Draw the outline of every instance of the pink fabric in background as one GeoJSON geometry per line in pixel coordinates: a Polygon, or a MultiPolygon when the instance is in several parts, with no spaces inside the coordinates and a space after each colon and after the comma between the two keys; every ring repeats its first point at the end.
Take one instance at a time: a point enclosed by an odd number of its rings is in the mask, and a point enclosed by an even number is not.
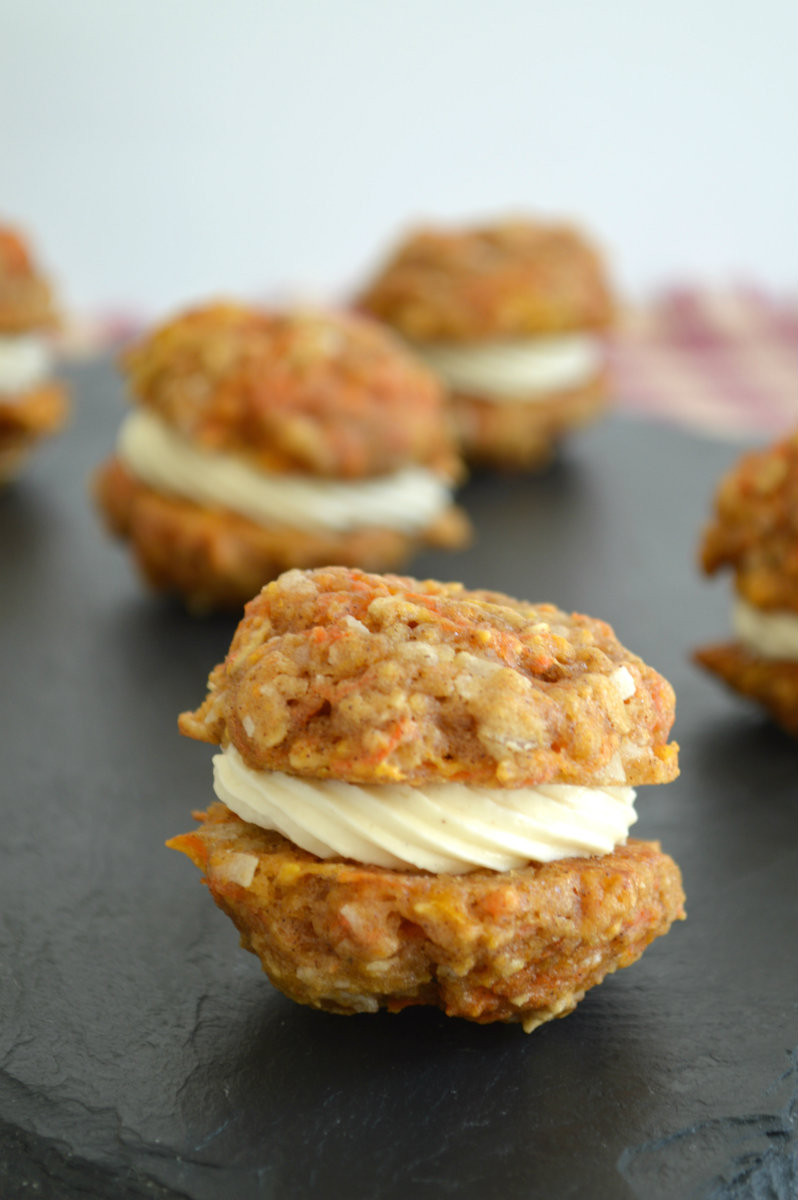
{"type": "MultiPolygon", "coordinates": [[[[798,301],[778,300],[752,288],[718,291],[685,288],[671,291],[644,306],[626,310],[611,340],[610,357],[615,383],[616,406],[620,410],[729,437],[776,437],[798,424],[798,301]]],[[[118,346],[140,333],[144,323],[125,313],[114,313],[93,321],[76,322],[66,330],[61,343],[67,356],[84,358],[118,346]]]]}
{"type": "Polygon", "coordinates": [[[671,291],[648,306],[625,313],[610,349],[616,384],[617,405],[621,409],[727,436],[777,436],[798,424],[798,301],[778,301],[752,289],[718,292],[685,289],[671,291]]]}

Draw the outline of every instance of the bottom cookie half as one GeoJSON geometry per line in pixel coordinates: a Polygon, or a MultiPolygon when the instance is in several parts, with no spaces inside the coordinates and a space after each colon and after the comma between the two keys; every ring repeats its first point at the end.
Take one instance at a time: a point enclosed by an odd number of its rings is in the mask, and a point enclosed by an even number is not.
{"type": "Polygon", "coordinates": [[[20,471],[29,455],[40,440],[58,431],[66,421],[68,410],[66,390],[58,383],[44,385],[24,394],[5,399],[0,394],[0,485],[11,481],[20,471]]]}
{"type": "Polygon", "coordinates": [[[338,1013],[397,1011],[412,1005],[432,1005],[475,1022],[520,1022],[527,1033],[549,1019],[567,1015],[590,989],[610,973],[635,961],[654,938],[667,932],[673,921],[684,917],[684,899],[679,868],[654,842],[630,841],[606,856],[567,859],[502,873],[483,870],[457,876],[390,870],[339,860],[320,861],[279,835],[242,821],[219,803],[195,817],[203,823],[196,832],[176,837],[168,845],[187,854],[202,871],[215,901],[235,921],[244,947],[257,955],[272,983],[296,1002],[338,1013]]]}
{"type": "Polygon", "coordinates": [[[558,443],[568,432],[597,418],[607,406],[608,381],[603,373],[590,383],[578,388],[554,393],[525,402],[503,402],[497,398],[481,397],[456,393],[452,400],[453,418],[464,456],[472,463],[513,470],[542,468],[551,458],[558,443]]]}
{"type": "Polygon", "coordinates": [[[129,540],[143,576],[156,588],[181,594],[190,609],[238,608],[258,592],[262,586],[287,569],[321,566],[330,563],[359,566],[369,570],[393,570],[402,565],[422,544],[454,549],[468,543],[471,527],[463,511],[451,505],[431,525],[416,536],[377,526],[366,526],[347,532],[312,533],[291,527],[263,526],[229,511],[206,508],[180,497],[164,495],[141,483],[114,457],[95,474],[94,487],[97,502],[112,533],[129,540]]]}
{"type": "Polygon", "coordinates": [[[781,727],[793,736],[798,737],[798,662],[761,657],[753,653],[736,641],[712,645],[698,649],[694,656],[696,662],[721,679],[733,690],[763,706],[781,727]]]}

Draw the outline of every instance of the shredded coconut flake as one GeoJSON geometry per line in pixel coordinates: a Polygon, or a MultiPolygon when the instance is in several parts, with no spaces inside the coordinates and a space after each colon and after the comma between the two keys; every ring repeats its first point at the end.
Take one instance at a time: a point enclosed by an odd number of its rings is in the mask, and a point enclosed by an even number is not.
{"type": "Polygon", "coordinates": [[[604,775],[612,784],[626,784],[627,780],[624,765],[619,752],[616,751],[607,765],[604,775]]]}
{"type": "Polygon", "coordinates": [[[369,632],[368,627],[362,622],[350,614],[346,614],[343,619],[343,624],[349,629],[356,632],[368,634],[369,632]]]}
{"type": "Polygon", "coordinates": [[[627,668],[623,666],[612,673],[611,678],[624,701],[632,696],[636,690],[636,684],[631,674],[627,668]]]}
{"type": "Polygon", "coordinates": [[[220,873],[226,881],[238,884],[243,887],[248,888],[252,883],[258,864],[257,856],[246,853],[230,853],[224,860],[220,873]]]}
{"type": "Polygon", "coordinates": [[[372,974],[381,974],[389,971],[394,964],[394,959],[385,959],[383,960],[376,960],[366,964],[366,971],[372,974]]]}

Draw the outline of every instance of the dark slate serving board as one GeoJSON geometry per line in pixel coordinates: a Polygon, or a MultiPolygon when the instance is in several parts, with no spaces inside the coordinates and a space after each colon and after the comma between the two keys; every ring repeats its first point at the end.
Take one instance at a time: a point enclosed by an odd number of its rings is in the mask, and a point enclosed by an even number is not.
{"type": "Polygon", "coordinates": [[[479,532],[474,548],[455,556],[427,555],[414,563],[415,574],[454,578],[605,617],[626,643],[672,679],[679,698],[675,733],[682,746],[682,777],[670,786],[640,790],[637,836],[658,838],[683,868],[689,919],[586,998],[574,1014],[525,1036],[518,1027],[478,1027],[428,1011],[341,1018],[297,1007],[275,992],[208,896],[193,866],[163,846],[211,796],[209,749],[178,737],[175,714],[202,699],[207,671],[226,651],[235,619],[194,620],[141,589],[122,550],[103,535],[86,498],[86,475],[110,448],[122,411],[121,388],[107,363],[72,372],[76,416],[69,431],[41,452],[22,480],[0,499],[0,636],[2,640],[2,858],[0,862],[0,1197],[83,1197],[309,1197],[642,1198],[792,1197],[795,1190],[796,897],[796,745],[690,665],[689,648],[728,629],[728,582],[703,582],[694,570],[694,546],[716,479],[740,448],[623,418],[612,419],[575,437],[552,470],[533,478],[476,477],[462,494],[479,532]]]}

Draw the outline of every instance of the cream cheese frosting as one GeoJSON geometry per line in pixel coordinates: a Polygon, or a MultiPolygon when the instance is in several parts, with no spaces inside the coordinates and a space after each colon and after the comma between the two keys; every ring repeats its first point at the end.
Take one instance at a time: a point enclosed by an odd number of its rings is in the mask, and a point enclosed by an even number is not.
{"type": "Polygon", "coordinates": [[[571,334],[554,337],[541,337],[463,345],[451,343],[414,344],[414,350],[449,387],[458,392],[500,402],[531,402],[553,393],[588,384],[601,368],[604,360],[603,346],[599,338],[586,334],[571,334]]]}
{"type": "Polygon", "coordinates": [[[302,778],[279,772],[256,771],[248,766],[232,744],[214,757],[214,789],[219,799],[244,820],[283,834],[298,846],[321,858],[342,857],[382,867],[422,869],[437,873],[465,873],[482,867],[504,872],[531,862],[549,862],[560,858],[602,855],[624,842],[635,819],[635,790],[624,786],[592,787],[552,784],[523,788],[492,788],[449,782],[418,787],[400,784],[359,785],[328,779],[302,778]]]}
{"type": "Polygon", "coordinates": [[[732,621],[735,634],[741,643],[748,649],[762,657],[777,660],[798,661],[798,613],[786,610],[765,610],[756,608],[740,597],[736,597],[733,608],[732,621]]]}
{"type": "Polygon", "coordinates": [[[207,451],[190,443],[156,415],[141,409],[129,414],[121,428],[117,444],[117,456],[137,478],[157,490],[178,495],[203,506],[228,509],[261,524],[283,526],[311,532],[345,531],[366,526],[386,527],[412,534],[426,528],[450,503],[449,487],[439,476],[420,466],[409,466],[390,474],[347,483],[308,475],[269,473],[233,455],[207,451]]]}
{"type": "Polygon", "coordinates": [[[28,392],[48,379],[52,365],[51,353],[47,340],[38,334],[0,335],[0,393],[7,402],[9,395],[28,392]]]}

